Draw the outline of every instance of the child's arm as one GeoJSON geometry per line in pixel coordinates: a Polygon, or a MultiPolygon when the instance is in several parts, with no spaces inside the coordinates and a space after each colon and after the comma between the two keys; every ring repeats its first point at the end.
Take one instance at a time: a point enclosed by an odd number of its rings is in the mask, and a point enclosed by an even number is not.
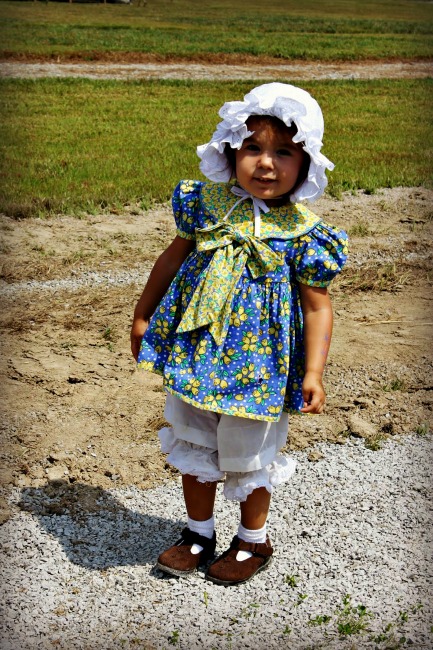
{"type": "Polygon", "coordinates": [[[186,239],[176,236],[170,245],[160,256],[157,260],[150,274],[142,294],[135,308],[133,322],[131,330],[131,350],[135,360],[137,360],[140,348],[142,338],[146,331],[150,320],[156,308],[165,294],[177,272],[182,264],[195,247],[195,241],[186,239]]]}
{"type": "Polygon", "coordinates": [[[327,289],[300,284],[300,292],[304,321],[305,374],[302,387],[304,402],[304,406],[300,410],[304,413],[322,413],[325,401],[325,394],[322,382],[322,377],[331,341],[333,318],[331,302],[327,289]]]}

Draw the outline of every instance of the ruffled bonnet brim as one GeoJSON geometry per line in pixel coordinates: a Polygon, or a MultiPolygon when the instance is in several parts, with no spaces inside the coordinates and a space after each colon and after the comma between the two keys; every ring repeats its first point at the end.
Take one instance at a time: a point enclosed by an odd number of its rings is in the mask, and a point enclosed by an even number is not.
{"type": "Polygon", "coordinates": [[[322,112],[318,103],[307,91],[291,85],[275,82],[256,87],[244,97],[243,101],[226,102],[218,112],[222,120],[218,125],[210,141],[197,147],[197,154],[201,160],[200,170],[210,180],[216,182],[229,182],[232,172],[224,152],[226,144],[235,149],[240,149],[244,139],[252,134],[246,126],[247,119],[252,115],[272,115],[284,122],[289,127],[293,122],[297,128],[297,132],[293,139],[295,143],[301,142],[311,161],[306,180],[290,197],[291,202],[314,201],[322,195],[327,185],[326,169],[332,171],[334,167],[333,163],[321,153],[324,125],[322,112]]]}

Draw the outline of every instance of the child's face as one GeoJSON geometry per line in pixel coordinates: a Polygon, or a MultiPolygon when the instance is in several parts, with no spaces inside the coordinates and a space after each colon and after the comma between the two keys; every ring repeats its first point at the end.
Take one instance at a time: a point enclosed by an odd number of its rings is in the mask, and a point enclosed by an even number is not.
{"type": "Polygon", "coordinates": [[[265,200],[270,206],[278,204],[286,200],[285,196],[295,188],[302,168],[305,155],[301,145],[293,143],[291,133],[286,126],[278,127],[267,119],[254,115],[247,120],[247,128],[255,133],[243,141],[241,149],[235,151],[236,171],[236,177],[239,184],[247,191],[256,197],[265,200]]]}

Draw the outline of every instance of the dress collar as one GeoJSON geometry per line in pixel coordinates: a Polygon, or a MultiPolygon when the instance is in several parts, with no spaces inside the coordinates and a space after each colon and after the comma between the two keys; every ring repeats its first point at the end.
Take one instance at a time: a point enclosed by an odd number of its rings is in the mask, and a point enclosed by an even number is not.
{"type": "Polygon", "coordinates": [[[320,218],[301,204],[287,203],[281,206],[269,207],[265,202],[255,198],[255,206],[250,194],[234,182],[222,183],[204,182],[200,191],[202,208],[213,223],[227,221],[246,233],[264,239],[272,238],[291,239],[304,235],[314,228],[321,220],[320,218]]]}

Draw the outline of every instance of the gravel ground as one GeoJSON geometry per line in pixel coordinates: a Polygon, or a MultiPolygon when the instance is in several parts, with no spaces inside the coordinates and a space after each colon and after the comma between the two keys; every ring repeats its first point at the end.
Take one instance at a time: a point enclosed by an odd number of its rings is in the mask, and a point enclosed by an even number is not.
{"type": "MultiPolygon", "coordinates": [[[[293,453],[300,464],[293,480],[275,492],[268,528],[276,550],[272,566],[245,585],[226,588],[204,581],[202,572],[183,579],[171,578],[154,569],[154,563],[159,552],[176,538],[184,523],[180,484],[177,480],[147,492],[132,488],[104,490],[86,485],[53,484],[39,488],[13,489],[11,518],[1,527],[3,632],[1,650],[21,650],[45,648],[112,650],[119,648],[249,649],[366,648],[389,649],[409,646],[418,649],[432,647],[432,509],[431,496],[432,435],[413,435],[389,440],[377,451],[368,450],[362,440],[351,439],[343,445],[322,444],[316,448],[325,458],[309,463],[306,452],[293,453]]],[[[216,512],[219,552],[227,546],[237,527],[237,507],[219,497],[216,512]]]]}

